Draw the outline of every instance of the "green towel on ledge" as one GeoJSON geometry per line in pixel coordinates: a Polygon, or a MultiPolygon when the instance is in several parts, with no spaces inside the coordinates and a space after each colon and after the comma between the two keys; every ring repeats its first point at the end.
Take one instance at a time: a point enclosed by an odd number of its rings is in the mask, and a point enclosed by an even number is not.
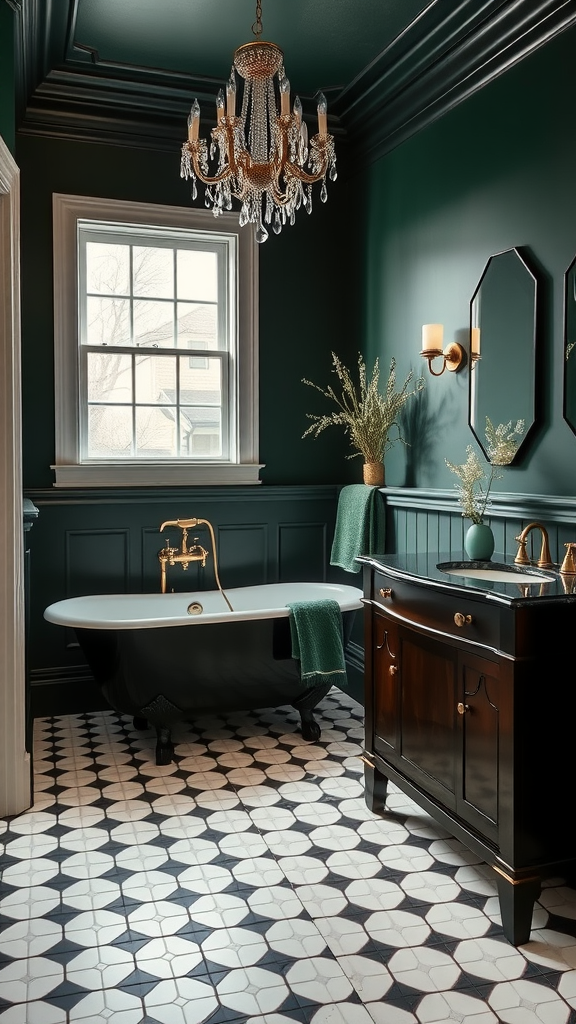
{"type": "Polygon", "coordinates": [[[363,484],[343,486],[339,496],[335,530],[331,553],[330,564],[344,569],[350,572],[359,572],[362,566],[354,560],[357,555],[371,553],[382,552],[384,547],[384,508],[383,501],[379,494],[379,488],[363,484]]]}
{"type": "Polygon", "coordinates": [[[347,686],[347,680],[343,644],[342,614],[338,602],[331,599],[296,602],[286,605],[290,610],[290,624],[292,647],[292,657],[300,662],[300,674],[302,680],[308,687],[323,683],[334,684],[340,687],[347,686]]]}

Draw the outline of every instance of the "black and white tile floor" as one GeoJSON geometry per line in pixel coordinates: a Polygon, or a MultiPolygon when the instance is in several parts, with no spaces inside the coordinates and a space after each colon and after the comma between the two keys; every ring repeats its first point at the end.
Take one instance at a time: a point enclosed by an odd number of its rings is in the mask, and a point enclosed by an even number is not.
{"type": "Polygon", "coordinates": [[[530,942],[516,950],[502,936],[492,872],[395,789],[388,802],[394,813],[384,821],[368,811],[364,802],[362,769],[363,709],[351,698],[334,689],[320,705],[321,739],[316,745],[301,742],[295,713],[288,708],[207,718],[182,728],[177,736],[177,763],[156,767],[153,732],[136,732],[130,719],[108,712],[38,720],[35,731],[35,803],[32,810],[0,824],[0,1024],[294,1024],[494,1024],[576,1024],[576,893],[557,880],[547,885],[536,908],[530,942]]]}

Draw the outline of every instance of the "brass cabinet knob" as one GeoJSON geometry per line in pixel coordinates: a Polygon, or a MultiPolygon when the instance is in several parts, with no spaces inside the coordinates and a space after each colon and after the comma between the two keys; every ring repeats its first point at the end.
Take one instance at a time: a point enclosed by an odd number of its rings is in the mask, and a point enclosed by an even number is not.
{"type": "Polygon", "coordinates": [[[459,702],[457,705],[457,710],[460,715],[464,715],[469,709],[469,705],[459,702]]]}
{"type": "Polygon", "coordinates": [[[389,673],[391,676],[396,674],[399,668],[395,665],[391,665],[389,668],[389,673]]]}
{"type": "Polygon", "coordinates": [[[380,588],[379,591],[379,596],[383,598],[390,598],[392,595],[392,589],[390,588],[380,588]]]}
{"type": "Polygon", "coordinates": [[[466,615],[460,612],[456,612],[454,615],[454,621],[457,627],[461,627],[466,624],[470,624],[472,621],[472,617],[470,614],[466,615]]]}

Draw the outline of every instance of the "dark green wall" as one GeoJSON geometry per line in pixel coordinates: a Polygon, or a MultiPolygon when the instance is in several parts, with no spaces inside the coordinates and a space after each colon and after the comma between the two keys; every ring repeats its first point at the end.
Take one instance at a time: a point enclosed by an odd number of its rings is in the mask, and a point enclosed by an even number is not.
{"type": "Polygon", "coordinates": [[[10,151],[14,154],[15,138],[14,85],[14,57],[13,53],[14,13],[4,0],[0,0],[0,134],[10,151]]]}
{"type": "MultiPolygon", "coordinates": [[[[357,293],[350,287],[347,236],[349,218],[346,185],[340,179],[330,185],[328,202],[322,205],[318,196],[311,216],[301,210],[294,225],[271,237],[260,248],[260,460],[266,464],[261,476],[265,484],[332,483],[346,481],[346,474],[361,473],[360,464],[344,461],[349,450],[340,431],[329,431],[318,441],[300,440],[307,426],[306,411],[317,411],[323,400],[300,382],[305,375],[324,385],[330,375],[332,348],[345,356],[348,348],[354,353],[359,345],[350,327],[356,315],[357,293]]],[[[188,186],[179,178],[179,154],[136,151],[127,148],[20,136],[17,143],[17,159],[21,169],[22,203],[22,303],[24,474],[26,488],[49,487],[53,481],[54,444],[52,260],[52,192],[56,192],[187,206],[191,203],[188,186]]]]}
{"type": "MultiPolygon", "coordinates": [[[[400,445],[388,457],[387,482],[392,485],[414,484],[422,487],[453,487],[454,478],[443,461],[462,462],[473,437],[467,425],[468,371],[432,378],[419,354],[422,323],[439,322],[445,326],[444,344],[457,339],[468,345],[469,303],[490,254],[515,246],[524,247],[541,273],[541,359],[537,392],[542,418],[517,466],[510,467],[495,489],[520,493],[568,495],[575,493],[576,438],[563,419],[563,277],[576,252],[576,110],[573,99],[576,85],[576,29],[568,30],[379,161],[356,181],[367,193],[363,257],[365,274],[366,348],[371,357],[378,352],[383,361],[396,354],[399,371],[423,364],[428,384],[420,412],[425,426],[424,444],[415,444],[411,464],[400,445]]],[[[506,385],[513,391],[516,381],[511,378],[506,385]]]]}

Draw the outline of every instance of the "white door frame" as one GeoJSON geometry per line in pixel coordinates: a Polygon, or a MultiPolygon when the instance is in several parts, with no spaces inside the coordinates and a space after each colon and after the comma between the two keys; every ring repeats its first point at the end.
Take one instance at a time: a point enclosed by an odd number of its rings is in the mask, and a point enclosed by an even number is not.
{"type": "Polygon", "coordinates": [[[19,170],[8,148],[0,136],[0,755],[0,815],[5,817],[19,813],[29,807],[32,801],[30,756],[26,749],[24,545],[22,481],[20,330],[20,187],[19,170]]]}

